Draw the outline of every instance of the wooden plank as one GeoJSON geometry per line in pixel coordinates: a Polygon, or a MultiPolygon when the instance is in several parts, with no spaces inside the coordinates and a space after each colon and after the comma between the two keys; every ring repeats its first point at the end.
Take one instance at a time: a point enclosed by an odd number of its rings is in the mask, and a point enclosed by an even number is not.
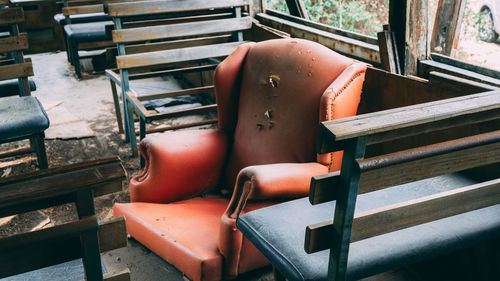
{"type": "Polygon", "coordinates": [[[182,23],[168,25],[131,28],[119,30],[113,30],[113,42],[118,43],[124,43],[137,42],[160,39],[202,35],[206,34],[221,33],[250,29],[252,24],[252,19],[248,17],[224,19],[206,21],[182,23]]]}
{"type": "Polygon", "coordinates": [[[491,77],[500,80],[500,71],[495,70],[466,62],[446,56],[441,55],[436,53],[431,53],[431,57],[432,61],[446,65],[451,66],[470,71],[473,73],[475,73],[491,77]]]}
{"type": "MultiPolygon", "coordinates": [[[[168,131],[176,130],[184,128],[194,127],[212,124],[216,124],[218,123],[218,119],[210,119],[206,120],[194,122],[191,122],[183,124],[168,126],[160,126],[155,128],[151,128],[147,129],[147,134],[153,133],[157,133],[161,132],[168,131]]],[[[139,134],[139,131],[136,131],[136,134],[139,134]]]]}
{"type": "Polygon", "coordinates": [[[289,34],[293,37],[305,39],[317,42],[327,47],[336,51],[361,60],[377,64],[380,63],[379,49],[377,45],[370,44],[362,41],[338,35],[332,33],[307,26],[265,14],[258,14],[257,18],[261,23],[289,34]]]}
{"type": "Polygon", "coordinates": [[[8,24],[21,23],[25,21],[23,9],[19,7],[15,7],[17,8],[12,8],[0,9],[0,24],[8,24]]]}
{"type": "Polygon", "coordinates": [[[15,51],[20,51],[29,49],[27,33],[26,35],[25,33],[18,36],[7,37],[5,38],[0,39],[0,53],[15,51]]]}
{"type": "Polygon", "coordinates": [[[337,171],[326,174],[312,177],[311,182],[309,196],[309,200],[312,205],[314,205],[334,200],[338,197],[338,187],[340,183],[340,171],[337,171]]]}
{"type": "Polygon", "coordinates": [[[0,69],[0,80],[6,80],[16,78],[26,77],[33,76],[34,74],[32,65],[31,61],[27,63],[22,63],[11,65],[1,66],[0,69]]]}
{"type": "MultiPolygon", "coordinates": [[[[483,208],[494,205],[500,204],[500,178],[490,181],[428,196],[360,213],[355,215],[352,228],[351,243],[379,235],[433,221],[483,208]]],[[[306,241],[308,253],[312,253],[327,249],[331,244],[331,239],[334,235],[333,228],[333,220],[327,221],[308,226],[306,230],[306,236],[313,240],[306,241]]]]}
{"type": "Polygon", "coordinates": [[[361,136],[368,135],[373,137],[368,143],[376,143],[411,135],[424,133],[439,129],[449,128],[455,126],[469,124],[483,120],[488,120],[499,118],[500,108],[500,92],[496,91],[492,91],[449,99],[388,110],[366,114],[335,120],[323,122],[320,126],[319,131],[320,136],[325,137],[318,142],[319,153],[327,153],[330,148],[329,143],[336,142],[361,136]],[[457,120],[462,120],[466,123],[458,124],[453,124],[457,120]],[[419,127],[416,125],[424,125],[419,127]]]}
{"type": "Polygon", "coordinates": [[[185,73],[196,72],[210,71],[215,70],[217,64],[209,64],[205,65],[191,67],[188,67],[172,69],[155,71],[148,72],[142,73],[137,73],[129,74],[129,78],[130,80],[134,80],[155,77],[179,74],[185,73]]]}
{"type": "Polygon", "coordinates": [[[171,91],[162,93],[158,93],[138,96],[137,94],[136,96],[139,101],[145,101],[165,98],[169,97],[173,97],[185,95],[195,95],[209,93],[214,93],[214,86],[205,86],[201,87],[197,87],[188,89],[184,89],[175,91],[171,91]]]}
{"type": "Polygon", "coordinates": [[[165,13],[205,10],[227,8],[241,6],[245,6],[249,5],[249,0],[219,0],[205,1],[201,0],[193,1],[173,0],[167,1],[158,1],[148,1],[144,3],[124,3],[108,4],[108,12],[111,17],[122,17],[126,16],[149,15],[165,13]]]}
{"type": "Polygon", "coordinates": [[[104,252],[120,248],[127,246],[127,236],[125,219],[122,215],[118,217],[114,217],[106,221],[99,224],[99,231],[98,235],[99,239],[100,252],[104,252]]]}
{"type": "Polygon", "coordinates": [[[147,114],[146,117],[152,120],[157,120],[182,116],[197,114],[201,114],[205,112],[216,110],[217,110],[217,105],[215,104],[210,104],[212,105],[207,105],[191,108],[169,112],[160,113],[156,114],[147,114]]]}
{"type": "Polygon", "coordinates": [[[383,69],[392,73],[401,74],[401,71],[399,63],[399,58],[396,47],[394,37],[394,33],[390,29],[389,25],[384,25],[384,30],[378,33],[377,32],[379,49],[381,60],[381,62],[383,69]]]}
{"type": "Polygon", "coordinates": [[[0,0],[0,5],[9,5],[10,4],[9,0],[0,0]]]}
{"type": "Polygon", "coordinates": [[[120,271],[104,274],[104,281],[130,281],[131,279],[130,274],[130,270],[127,268],[120,271]]]}
{"type": "Polygon", "coordinates": [[[237,47],[239,45],[246,42],[231,42],[233,43],[228,43],[213,45],[199,46],[186,48],[161,51],[137,54],[127,55],[117,57],[117,67],[120,69],[124,69],[148,66],[167,64],[171,63],[188,61],[197,60],[215,57],[222,57],[227,56],[233,52],[237,47]]]}
{"type": "Polygon", "coordinates": [[[88,5],[78,6],[66,7],[62,8],[62,12],[64,16],[76,15],[81,14],[95,13],[104,12],[104,6],[101,4],[97,4],[95,5],[88,5]]]}
{"type": "Polygon", "coordinates": [[[86,42],[78,43],[79,50],[80,49],[100,49],[104,47],[114,46],[114,42],[111,40],[104,40],[106,41],[90,42],[86,42]]]}
{"type": "Polygon", "coordinates": [[[24,175],[0,180],[0,209],[7,209],[16,205],[75,192],[84,188],[91,188],[98,189],[102,187],[108,188],[113,187],[115,192],[121,190],[121,183],[125,176],[125,172],[118,158],[107,158],[109,159],[99,160],[36,172],[28,175],[24,175]],[[112,184],[117,181],[120,184],[112,184]]]}
{"type": "Polygon", "coordinates": [[[430,49],[434,52],[449,56],[453,56],[453,51],[457,46],[459,39],[465,9],[466,1],[460,0],[440,0],[438,3],[430,44],[430,49]]]}
{"type": "Polygon", "coordinates": [[[0,270],[0,278],[22,273],[76,259],[81,257],[80,234],[84,232],[93,230],[97,231],[98,227],[97,220],[93,215],[78,221],[41,230],[7,237],[0,240],[0,261],[2,265],[2,270],[0,270]]]}
{"type": "Polygon", "coordinates": [[[406,75],[417,75],[418,71],[418,61],[427,59],[429,55],[428,52],[428,1],[412,0],[406,0],[407,4],[407,18],[405,36],[405,44],[404,69],[403,73],[406,75]]]}
{"type": "MultiPolygon", "coordinates": [[[[472,70],[469,70],[439,62],[430,60],[425,60],[420,62],[421,67],[423,71],[422,75],[426,77],[432,72],[439,72],[448,74],[460,77],[466,79],[482,83],[486,83],[495,87],[500,87],[500,77],[487,76],[474,71],[474,68],[469,68],[472,70]]],[[[490,75],[495,75],[497,73],[489,72],[490,75]]]]}
{"type": "Polygon", "coordinates": [[[459,139],[398,152],[374,157],[366,159],[360,159],[357,161],[361,172],[359,194],[365,193],[381,189],[386,187],[398,185],[414,181],[478,167],[500,162],[500,130],[488,133],[459,139]]]}
{"type": "Polygon", "coordinates": [[[226,43],[230,42],[231,35],[222,35],[218,36],[214,36],[199,38],[191,38],[187,39],[175,40],[164,42],[158,42],[143,44],[126,46],[125,49],[126,54],[133,54],[147,52],[157,51],[189,47],[206,45],[226,43]]]}
{"type": "Polygon", "coordinates": [[[429,74],[429,81],[433,83],[449,84],[450,89],[456,85],[457,91],[462,90],[467,87],[481,92],[488,91],[500,90],[500,85],[498,85],[499,87],[493,86],[491,84],[487,84],[451,75],[435,71],[431,71],[429,74]]]}

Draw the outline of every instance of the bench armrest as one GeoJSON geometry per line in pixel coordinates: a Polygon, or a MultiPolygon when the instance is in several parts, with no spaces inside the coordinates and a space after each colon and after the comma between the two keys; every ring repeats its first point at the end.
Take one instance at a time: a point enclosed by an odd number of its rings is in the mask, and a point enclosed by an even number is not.
{"type": "Polygon", "coordinates": [[[221,130],[185,130],[187,131],[166,132],[158,136],[145,138],[139,145],[140,151],[145,160],[145,167],[142,173],[131,180],[130,185],[130,193],[131,201],[166,203],[198,195],[209,190],[217,185],[227,153],[228,143],[226,135],[221,130]]]}

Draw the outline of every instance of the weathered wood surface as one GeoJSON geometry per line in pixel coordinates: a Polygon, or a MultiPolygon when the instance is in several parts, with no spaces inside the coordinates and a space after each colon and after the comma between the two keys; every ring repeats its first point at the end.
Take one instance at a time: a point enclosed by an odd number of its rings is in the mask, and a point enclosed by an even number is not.
{"type": "Polygon", "coordinates": [[[123,217],[114,218],[99,225],[95,216],[89,216],[76,221],[36,231],[16,235],[0,239],[0,260],[2,264],[2,270],[0,270],[0,278],[22,273],[83,257],[80,238],[81,234],[91,231],[98,231],[100,248],[101,252],[119,248],[126,246],[127,240],[125,228],[125,221],[123,217]]]}
{"type": "Polygon", "coordinates": [[[108,12],[111,17],[121,17],[141,15],[151,15],[165,13],[172,13],[188,11],[205,10],[236,7],[249,5],[249,0],[219,0],[205,1],[201,0],[193,1],[173,0],[169,1],[160,1],[148,1],[144,3],[116,3],[108,5],[108,12]]]}
{"type": "Polygon", "coordinates": [[[0,53],[15,51],[20,51],[29,49],[27,33],[26,35],[25,33],[18,36],[13,36],[0,39],[0,53]]]}
{"type": "Polygon", "coordinates": [[[494,131],[494,132],[473,136],[393,153],[374,157],[366,159],[360,159],[357,161],[361,174],[359,182],[359,194],[370,192],[384,188],[450,173],[487,165],[500,162],[500,131],[494,131]]]}
{"type": "Polygon", "coordinates": [[[429,55],[428,50],[428,1],[412,0],[406,0],[407,6],[407,16],[405,36],[406,37],[405,41],[404,74],[407,75],[417,75],[418,71],[418,61],[427,59],[429,55]]]}
{"type": "Polygon", "coordinates": [[[465,9],[466,1],[460,0],[440,0],[437,7],[436,16],[432,32],[432,36],[430,42],[430,48],[432,52],[434,52],[449,56],[453,56],[453,50],[457,48],[458,43],[465,9]]]}
{"type": "Polygon", "coordinates": [[[326,150],[328,146],[328,142],[345,140],[365,135],[370,136],[368,143],[376,143],[403,137],[456,126],[453,122],[463,117],[469,117],[463,122],[476,122],[494,119],[499,117],[500,111],[500,95],[498,91],[493,91],[450,99],[400,108],[336,120],[323,122],[319,130],[320,138],[318,143],[319,153],[331,152],[326,150]],[[479,113],[477,118],[468,118],[475,113],[479,113]]]}
{"type": "Polygon", "coordinates": [[[108,158],[110,159],[99,160],[36,172],[32,174],[5,179],[0,180],[0,209],[6,209],[16,205],[35,201],[72,193],[85,188],[91,188],[95,189],[95,196],[103,195],[109,192],[114,192],[121,191],[121,183],[125,176],[124,170],[118,158],[108,158]]]}
{"type": "MultiPolygon", "coordinates": [[[[500,179],[494,180],[423,197],[416,199],[360,213],[355,215],[352,228],[351,243],[375,236],[395,231],[444,218],[495,205],[500,203],[500,179]]],[[[313,253],[330,248],[332,237],[335,237],[333,230],[333,221],[331,220],[308,226],[306,230],[306,237],[308,237],[305,244],[306,252],[313,253]]]]}
{"type": "Polygon", "coordinates": [[[340,183],[340,171],[335,171],[337,172],[332,172],[327,174],[316,176],[311,178],[311,181],[309,195],[309,200],[312,205],[314,205],[334,200],[337,198],[338,192],[338,187],[340,183]]]}
{"type": "Polygon", "coordinates": [[[252,20],[250,17],[243,17],[241,18],[223,19],[206,21],[182,23],[177,24],[131,28],[119,30],[113,30],[112,34],[114,43],[123,43],[138,42],[152,40],[190,36],[194,36],[218,33],[224,33],[243,30],[251,28],[252,20]]]}
{"type": "Polygon", "coordinates": [[[393,73],[397,74],[401,74],[401,70],[399,60],[399,56],[397,52],[395,37],[394,33],[390,29],[389,25],[384,25],[384,30],[378,33],[377,33],[379,49],[382,68],[387,71],[393,73]]]}
{"type": "Polygon", "coordinates": [[[63,15],[66,16],[82,14],[95,13],[104,12],[104,6],[101,4],[98,4],[94,5],[86,5],[80,6],[64,7],[62,10],[63,15]]]}
{"type": "Polygon", "coordinates": [[[317,42],[341,53],[366,61],[377,64],[380,63],[379,49],[377,45],[339,35],[326,31],[276,17],[266,14],[258,14],[257,18],[261,23],[289,34],[293,37],[306,39],[317,42]]]}
{"type": "Polygon", "coordinates": [[[22,63],[11,65],[1,66],[0,69],[0,80],[6,80],[16,78],[27,77],[32,76],[34,75],[32,63],[30,62],[26,62],[28,63],[22,63]]]}
{"type": "Polygon", "coordinates": [[[150,66],[173,63],[181,61],[188,61],[227,56],[233,52],[237,47],[239,45],[246,42],[232,42],[223,44],[200,46],[192,47],[180,49],[176,49],[161,51],[127,55],[117,57],[117,67],[120,69],[127,69],[139,67],[150,66]]]}
{"type": "Polygon", "coordinates": [[[18,7],[14,8],[0,9],[0,24],[8,24],[21,23],[25,20],[24,15],[23,9],[18,7]]]}

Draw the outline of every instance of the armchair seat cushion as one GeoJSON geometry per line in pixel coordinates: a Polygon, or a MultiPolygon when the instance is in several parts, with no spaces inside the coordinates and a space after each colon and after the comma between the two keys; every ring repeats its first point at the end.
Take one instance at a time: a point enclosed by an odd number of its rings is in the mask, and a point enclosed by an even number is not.
{"type": "MultiPolygon", "coordinates": [[[[72,25],[73,24],[85,23],[101,21],[109,21],[111,18],[106,14],[102,12],[98,13],[93,13],[77,15],[71,15],[70,17],[72,25]]],[[[65,16],[61,13],[57,13],[59,14],[54,15],[54,19],[58,25],[66,25],[66,20],[65,16]]]]}
{"type": "MultiPolygon", "coordinates": [[[[16,95],[20,95],[19,87],[19,83],[16,78],[15,80],[12,80],[0,81],[0,97],[12,96],[16,95]]],[[[36,85],[34,81],[30,79],[29,78],[29,83],[30,91],[35,91],[36,89],[36,85]]]]}
{"type": "Polygon", "coordinates": [[[19,97],[7,98],[0,100],[0,142],[7,141],[13,139],[21,138],[42,132],[49,127],[49,120],[46,113],[37,98],[32,96],[27,96],[23,97],[19,97]]]}
{"type": "Polygon", "coordinates": [[[76,42],[82,43],[83,42],[88,42],[99,41],[108,39],[106,33],[106,25],[113,25],[113,21],[102,21],[100,22],[83,23],[77,24],[73,24],[65,25],[64,28],[67,37],[76,42]]]}
{"type": "MultiPolygon", "coordinates": [[[[114,216],[124,215],[126,219],[127,232],[137,240],[154,252],[171,263],[190,278],[195,281],[208,280],[221,280],[223,275],[223,259],[218,250],[219,239],[220,219],[228,204],[228,199],[213,196],[199,197],[167,204],[138,202],[130,203],[114,204],[114,216]]],[[[249,206],[251,210],[261,207],[263,203],[256,203],[249,206]]]]}
{"type": "MultiPolygon", "coordinates": [[[[467,247],[477,242],[500,237],[500,221],[498,217],[500,205],[486,208],[443,219],[352,243],[349,252],[347,272],[347,280],[356,280],[398,267],[467,247]]],[[[335,201],[312,206],[307,198],[303,198],[248,213],[238,219],[237,226],[242,232],[271,262],[289,280],[327,280],[329,250],[307,255],[304,249],[305,233],[306,226],[332,219],[335,201]]],[[[475,182],[459,174],[451,174],[398,186],[357,196],[356,213],[365,211],[468,185],[475,182]]]]}

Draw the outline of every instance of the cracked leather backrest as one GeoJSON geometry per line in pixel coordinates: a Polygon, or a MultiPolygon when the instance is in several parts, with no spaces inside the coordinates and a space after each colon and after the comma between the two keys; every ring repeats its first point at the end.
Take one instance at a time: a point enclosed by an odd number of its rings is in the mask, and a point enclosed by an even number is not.
{"type": "MultiPolygon", "coordinates": [[[[237,64],[242,62],[243,66],[232,86],[232,97],[226,96],[226,103],[222,102],[220,92],[218,95],[220,126],[227,131],[234,129],[233,145],[227,168],[226,180],[227,186],[233,186],[238,172],[243,168],[249,166],[276,163],[299,163],[316,161],[315,143],[319,121],[319,109],[322,95],[328,87],[353,61],[319,44],[309,41],[297,39],[281,39],[262,42],[245,46],[240,51],[240,55],[232,58],[237,64]],[[234,97],[239,90],[239,97],[234,97]],[[232,107],[236,103],[238,107],[232,107]]],[[[223,78],[216,75],[216,85],[223,78]]]]}

